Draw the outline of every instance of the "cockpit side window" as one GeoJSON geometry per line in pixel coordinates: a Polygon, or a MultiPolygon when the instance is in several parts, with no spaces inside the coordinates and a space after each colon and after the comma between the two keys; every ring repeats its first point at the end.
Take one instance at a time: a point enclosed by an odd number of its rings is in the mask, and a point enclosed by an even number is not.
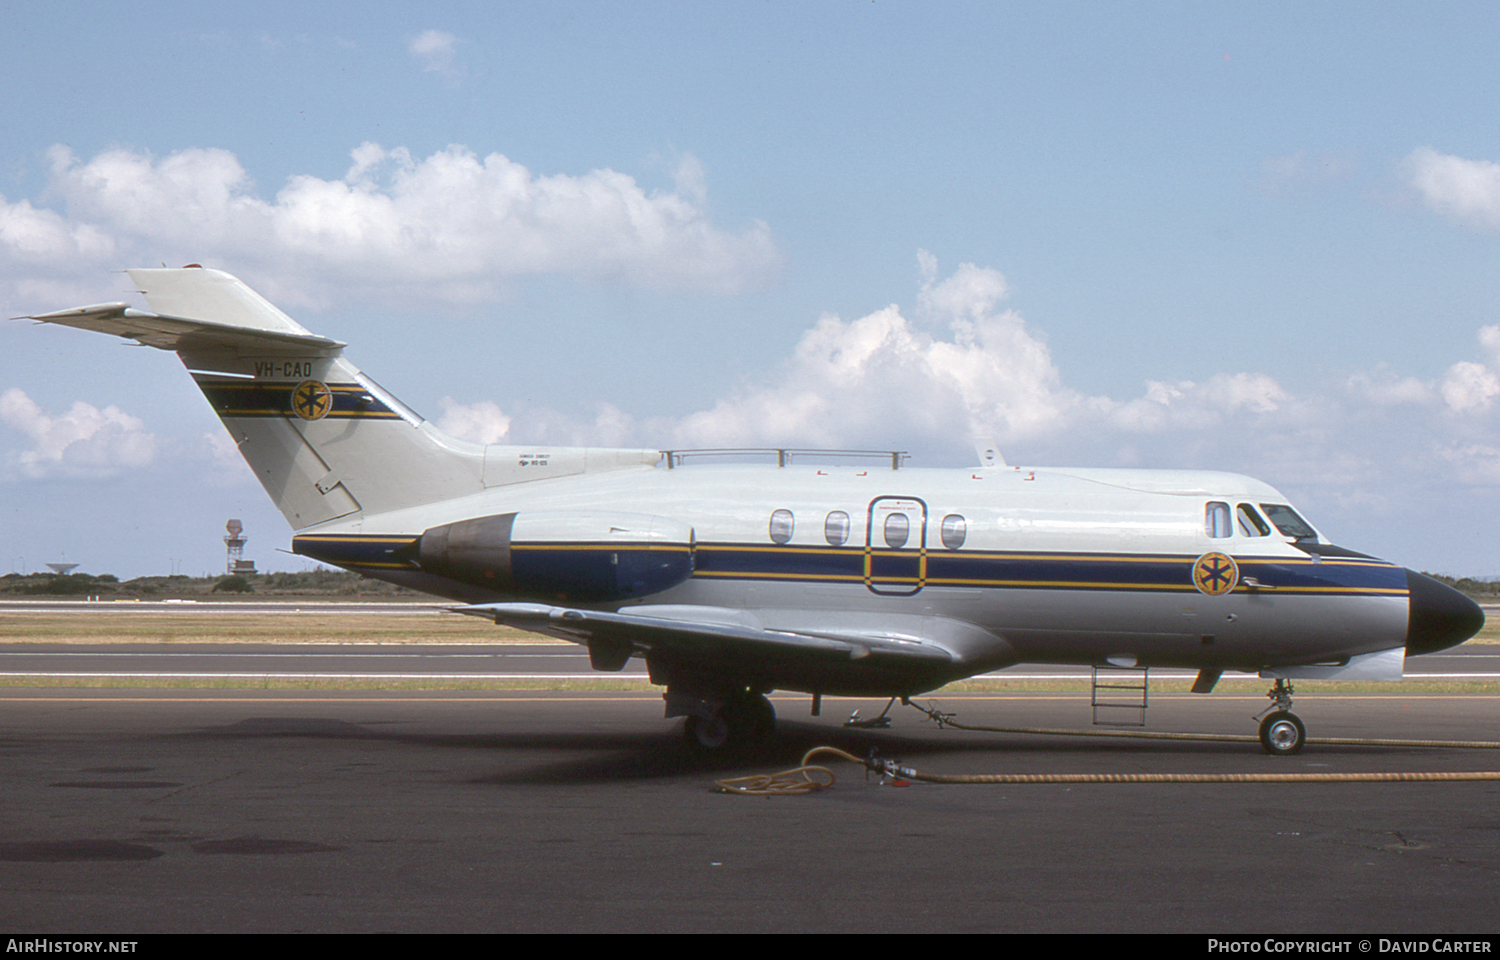
{"type": "Polygon", "coordinates": [[[1270,527],[1251,504],[1242,503],[1237,506],[1237,517],[1240,531],[1245,537],[1261,537],[1270,535],[1270,527]]]}
{"type": "Polygon", "coordinates": [[[1211,538],[1226,538],[1232,536],[1231,518],[1229,504],[1224,502],[1208,502],[1205,506],[1205,535],[1211,538]]]}
{"type": "Polygon", "coordinates": [[[1290,506],[1282,504],[1264,504],[1259,504],[1276,528],[1285,536],[1297,539],[1316,539],[1318,535],[1290,506]]]}

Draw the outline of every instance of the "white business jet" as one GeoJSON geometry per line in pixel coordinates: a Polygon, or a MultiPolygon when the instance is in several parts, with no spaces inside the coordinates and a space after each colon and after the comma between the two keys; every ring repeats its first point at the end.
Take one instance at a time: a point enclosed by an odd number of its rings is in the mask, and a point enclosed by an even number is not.
{"type": "Polygon", "coordinates": [[[767,694],[778,689],[811,692],[816,715],[822,694],[907,698],[953,681],[1021,662],[1198,670],[1194,692],[1208,693],[1225,670],[1257,672],[1274,680],[1259,739],[1271,754],[1296,754],[1307,736],[1292,706],[1291,678],[1399,679],[1405,658],[1460,644],[1481,629],[1484,614],[1466,597],[1412,570],[1328,543],[1274,488],[1245,476],[1218,472],[1012,468],[989,450],[976,470],[912,469],[898,453],[770,451],[775,464],[713,463],[707,452],[470,444],[445,435],[350,364],[341,342],[312,334],[235,278],[217,270],[193,267],[128,271],[154,314],[113,302],[40,315],[32,319],[108,333],[178,354],[291,527],[296,554],[463,602],[462,612],[586,645],[594,668],[612,672],[641,657],[689,741],[709,750],[767,736],[776,722],[767,694]]]}

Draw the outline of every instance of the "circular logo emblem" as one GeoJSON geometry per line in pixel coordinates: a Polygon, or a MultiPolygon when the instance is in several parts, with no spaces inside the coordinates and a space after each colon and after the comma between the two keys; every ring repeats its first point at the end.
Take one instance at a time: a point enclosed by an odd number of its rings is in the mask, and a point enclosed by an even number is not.
{"type": "Polygon", "coordinates": [[[1210,552],[1199,557],[1193,565],[1192,577],[1195,587],[1204,594],[1215,596],[1226,594],[1234,588],[1238,581],[1238,570],[1235,561],[1224,553],[1210,552]]]}
{"type": "Polygon", "coordinates": [[[314,380],[306,380],[296,386],[292,393],[292,407],[295,414],[303,420],[312,421],[320,420],[328,414],[332,406],[332,393],[324,383],[314,380]]]}

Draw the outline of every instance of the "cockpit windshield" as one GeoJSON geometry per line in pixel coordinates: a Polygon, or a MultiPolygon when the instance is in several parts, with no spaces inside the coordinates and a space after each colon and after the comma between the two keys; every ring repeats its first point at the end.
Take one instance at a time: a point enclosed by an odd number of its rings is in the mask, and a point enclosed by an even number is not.
{"type": "Polygon", "coordinates": [[[1283,535],[1297,539],[1316,539],[1318,535],[1289,505],[1261,503],[1260,506],[1270,520],[1283,535]]]}

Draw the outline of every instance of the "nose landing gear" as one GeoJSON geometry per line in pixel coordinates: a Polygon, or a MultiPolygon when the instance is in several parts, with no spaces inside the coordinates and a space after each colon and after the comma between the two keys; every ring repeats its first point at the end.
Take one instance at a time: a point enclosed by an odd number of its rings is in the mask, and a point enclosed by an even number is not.
{"type": "Polygon", "coordinates": [[[1306,730],[1300,718],[1290,712],[1294,690],[1291,684],[1283,678],[1277,678],[1267,695],[1273,702],[1271,706],[1255,717],[1261,720],[1259,728],[1259,739],[1265,751],[1270,754],[1280,756],[1295,755],[1301,751],[1306,741],[1306,730]]]}

